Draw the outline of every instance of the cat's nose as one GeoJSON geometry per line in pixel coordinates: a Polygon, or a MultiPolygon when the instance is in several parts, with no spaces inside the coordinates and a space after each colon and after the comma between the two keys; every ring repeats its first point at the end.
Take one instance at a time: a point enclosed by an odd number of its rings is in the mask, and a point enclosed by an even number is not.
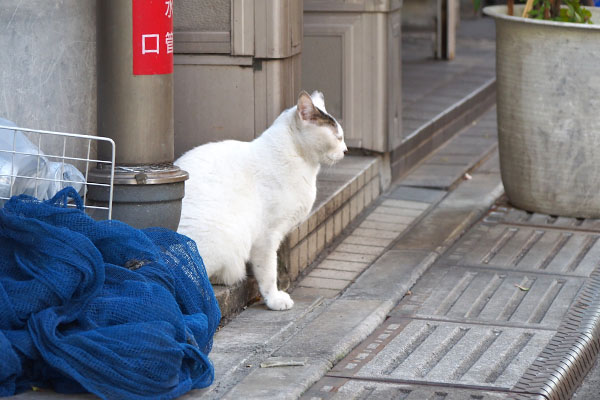
{"type": "Polygon", "coordinates": [[[344,147],[343,152],[346,153],[348,152],[348,149],[346,145],[344,143],[344,147]]]}

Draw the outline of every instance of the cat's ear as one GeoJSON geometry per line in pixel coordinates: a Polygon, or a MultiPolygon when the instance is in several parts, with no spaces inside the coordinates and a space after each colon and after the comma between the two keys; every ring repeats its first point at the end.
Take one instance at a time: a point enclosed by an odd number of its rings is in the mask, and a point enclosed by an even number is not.
{"type": "Polygon", "coordinates": [[[311,94],[311,98],[315,106],[320,108],[325,111],[325,107],[324,96],[322,92],[316,90],[311,94]]]}
{"type": "Polygon", "coordinates": [[[314,99],[320,99],[323,103],[324,101],[324,96],[322,92],[316,90],[311,94],[311,98],[314,99]]]}
{"type": "Polygon", "coordinates": [[[308,121],[312,120],[314,115],[317,111],[310,96],[306,91],[302,91],[298,97],[297,108],[297,113],[301,120],[308,121]]]}
{"type": "Polygon", "coordinates": [[[320,99],[324,101],[325,101],[325,96],[323,96],[323,93],[318,91],[319,90],[315,90],[310,96],[310,97],[320,99]]]}

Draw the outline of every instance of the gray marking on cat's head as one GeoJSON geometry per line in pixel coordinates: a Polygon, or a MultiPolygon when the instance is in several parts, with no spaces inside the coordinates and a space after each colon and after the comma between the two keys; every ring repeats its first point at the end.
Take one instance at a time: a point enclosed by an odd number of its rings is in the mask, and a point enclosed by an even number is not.
{"type": "Polygon", "coordinates": [[[337,130],[337,123],[334,118],[317,107],[314,108],[318,111],[317,112],[310,121],[320,126],[324,126],[326,125],[331,126],[336,132],[337,130]]]}

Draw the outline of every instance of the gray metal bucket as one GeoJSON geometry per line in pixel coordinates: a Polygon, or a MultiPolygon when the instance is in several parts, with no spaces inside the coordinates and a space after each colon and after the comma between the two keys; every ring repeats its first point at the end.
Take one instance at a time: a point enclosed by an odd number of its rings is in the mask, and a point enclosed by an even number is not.
{"type": "MultiPolygon", "coordinates": [[[[507,16],[505,6],[493,6],[484,8],[484,13],[496,19],[497,49],[497,103],[499,148],[502,180],[508,197],[512,204],[522,209],[554,215],[577,217],[600,217],[600,72],[600,8],[590,7],[595,25],[576,24],[527,19],[507,16]]],[[[521,15],[523,6],[515,6],[515,15],[521,15]]]]}

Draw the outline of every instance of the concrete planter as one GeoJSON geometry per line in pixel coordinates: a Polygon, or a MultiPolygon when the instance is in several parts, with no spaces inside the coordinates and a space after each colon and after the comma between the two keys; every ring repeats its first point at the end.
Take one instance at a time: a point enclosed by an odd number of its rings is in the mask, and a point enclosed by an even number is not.
{"type": "MultiPolygon", "coordinates": [[[[485,7],[484,13],[496,19],[497,45],[497,105],[500,160],[502,180],[511,204],[526,210],[555,215],[577,217],[600,217],[600,76],[597,71],[600,58],[600,25],[588,25],[535,20],[506,16],[506,6],[485,7]]],[[[593,15],[592,20],[600,24],[600,8],[591,8],[593,15]]],[[[515,15],[521,15],[522,7],[515,7],[515,15]]]]}

